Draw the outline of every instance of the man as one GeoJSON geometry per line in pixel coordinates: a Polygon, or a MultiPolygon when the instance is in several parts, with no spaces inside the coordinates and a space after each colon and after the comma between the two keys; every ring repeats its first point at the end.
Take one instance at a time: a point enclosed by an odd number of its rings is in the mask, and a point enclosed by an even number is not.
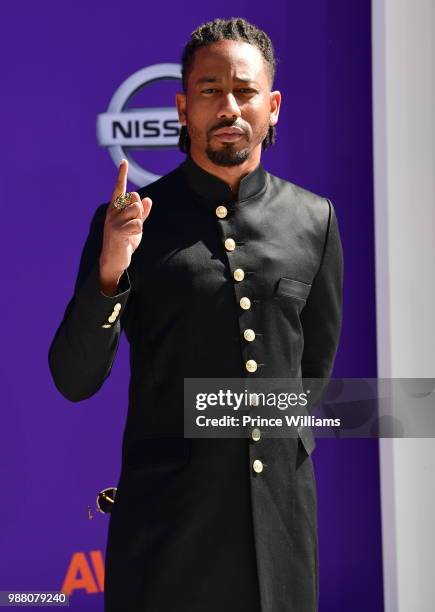
{"type": "Polygon", "coordinates": [[[112,201],[96,210],[83,252],[74,294],[50,349],[49,364],[58,389],[73,402],[93,396],[110,373],[122,329],[132,347],[128,413],[123,441],[121,474],[110,522],[106,555],[105,608],[107,612],[313,612],[318,608],[316,498],[311,453],[315,444],[310,429],[301,429],[299,439],[271,439],[255,428],[248,439],[188,439],[183,437],[183,378],[247,378],[328,377],[333,366],[341,322],[342,255],[335,214],[331,202],[267,173],[260,163],[261,151],[273,143],[282,96],[272,89],[276,63],[271,42],[265,33],[243,19],[215,20],[196,29],[183,53],[183,91],[175,97],[181,128],[180,148],[188,154],[184,163],[157,181],[126,198],[127,161],[122,161],[112,201]]]}

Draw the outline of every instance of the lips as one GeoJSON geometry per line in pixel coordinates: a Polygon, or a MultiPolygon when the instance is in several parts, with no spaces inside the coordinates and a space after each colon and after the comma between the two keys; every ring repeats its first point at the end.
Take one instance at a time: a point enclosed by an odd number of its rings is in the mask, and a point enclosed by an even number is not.
{"type": "Polygon", "coordinates": [[[234,142],[240,140],[244,135],[244,131],[237,127],[224,127],[213,132],[213,136],[217,138],[221,142],[234,142]]]}
{"type": "Polygon", "coordinates": [[[244,131],[240,128],[236,127],[224,127],[214,132],[213,135],[225,135],[230,134],[243,135],[244,131]]]}

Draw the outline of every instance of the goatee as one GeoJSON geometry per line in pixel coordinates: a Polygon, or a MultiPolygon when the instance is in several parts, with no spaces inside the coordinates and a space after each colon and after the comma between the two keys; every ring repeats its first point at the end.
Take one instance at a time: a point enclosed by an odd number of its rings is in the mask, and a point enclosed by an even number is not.
{"type": "Polygon", "coordinates": [[[205,151],[210,161],[216,165],[230,167],[239,165],[245,162],[250,157],[250,151],[247,149],[235,150],[232,145],[224,145],[224,147],[219,150],[215,150],[208,146],[205,151]]]}

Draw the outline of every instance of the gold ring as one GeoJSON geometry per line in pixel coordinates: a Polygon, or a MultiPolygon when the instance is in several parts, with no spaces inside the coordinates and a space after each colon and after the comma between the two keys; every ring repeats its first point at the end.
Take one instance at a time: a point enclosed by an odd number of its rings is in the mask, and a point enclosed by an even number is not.
{"type": "Polygon", "coordinates": [[[132,196],[132,192],[128,192],[120,195],[114,200],[113,204],[114,208],[117,208],[118,210],[122,210],[126,208],[131,202],[132,196]]]}

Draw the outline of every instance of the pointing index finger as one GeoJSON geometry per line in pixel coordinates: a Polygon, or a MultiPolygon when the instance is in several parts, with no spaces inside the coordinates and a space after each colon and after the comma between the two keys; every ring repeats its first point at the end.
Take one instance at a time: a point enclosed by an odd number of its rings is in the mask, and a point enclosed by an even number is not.
{"type": "Polygon", "coordinates": [[[122,159],[120,163],[118,175],[116,183],[115,188],[112,195],[112,202],[120,195],[126,193],[127,184],[128,166],[128,162],[126,159],[122,159]]]}

